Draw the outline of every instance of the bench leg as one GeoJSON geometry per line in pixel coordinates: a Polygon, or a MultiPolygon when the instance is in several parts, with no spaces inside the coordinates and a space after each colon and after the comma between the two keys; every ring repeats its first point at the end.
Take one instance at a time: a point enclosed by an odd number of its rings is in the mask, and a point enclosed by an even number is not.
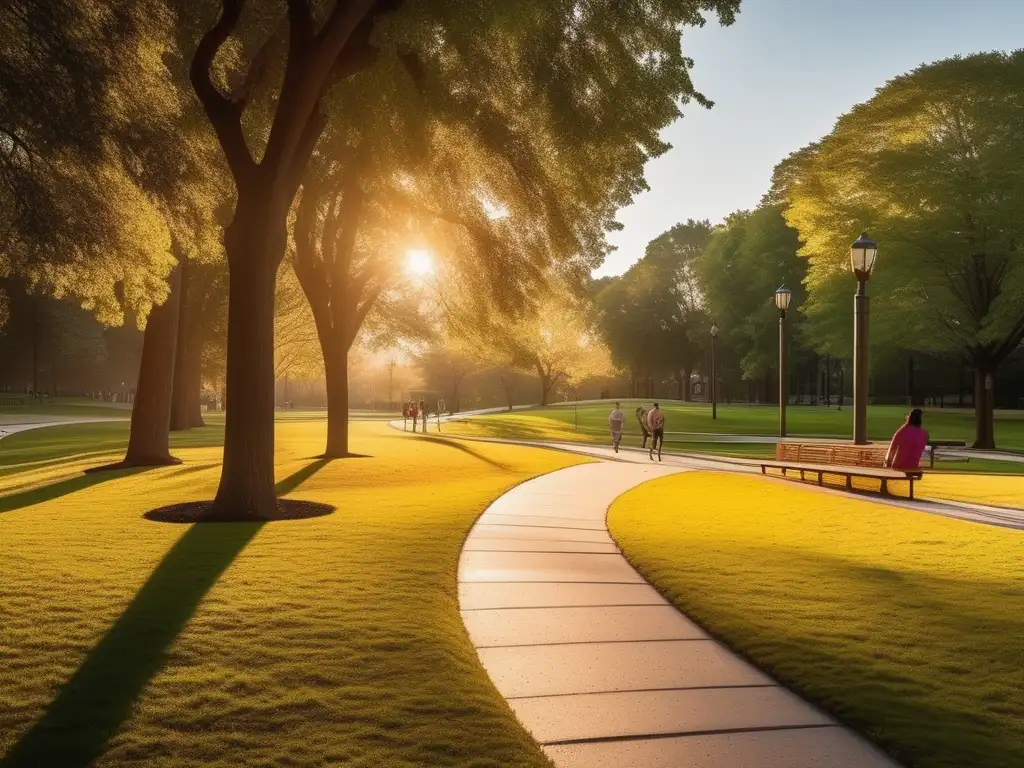
{"type": "Polygon", "coordinates": [[[847,475],[846,480],[846,487],[849,491],[853,489],[852,480],[852,475],[847,475]]]}
{"type": "Polygon", "coordinates": [[[818,474],[818,482],[819,486],[823,486],[823,473],[819,471],[818,474]]]}
{"type": "Polygon", "coordinates": [[[909,499],[914,501],[914,482],[915,482],[914,478],[908,478],[909,486],[909,499]]]}
{"type": "Polygon", "coordinates": [[[884,495],[890,495],[888,489],[888,478],[882,478],[881,481],[880,492],[884,495]]]}
{"type": "Polygon", "coordinates": [[[805,472],[802,468],[800,471],[801,475],[801,481],[805,481],[805,472]]]}

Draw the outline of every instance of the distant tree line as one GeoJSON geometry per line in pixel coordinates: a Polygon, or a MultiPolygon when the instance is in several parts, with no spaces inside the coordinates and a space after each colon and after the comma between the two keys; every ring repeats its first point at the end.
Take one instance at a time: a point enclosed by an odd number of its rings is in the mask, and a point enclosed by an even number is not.
{"type": "Polygon", "coordinates": [[[777,401],[777,313],[772,301],[775,289],[784,283],[793,291],[789,393],[795,397],[841,396],[851,391],[852,296],[857,284],[849,268],[849,244],[865,230],[879,243],[878,263],[867,287],[871,296],[871,391],[874,401],[971,405],[976,412],[976,447],[994,447],[993,407],[1020,407],[1024,388],[1024,221],[1019,214],[1024,195],[1024,169],[1017,160],[1024,149],[1024,103],[1019,99],[1024,78],[1024,51],[958,57],[924,66],[888,82],[873,98],[842,117],[828,136],[785,159],[775,170],[772,187],[756,210],[735,212],[718,226],[688,220],[652,241],[642,259],[622,276],[597,281],[593,289],[604,335],[616,362],[629,372],[630,394],[648,394],[648,383],[684,382],[696,371],[708,376],[711,322],[718,324],[717,357],[721,398],[777,401]]]}

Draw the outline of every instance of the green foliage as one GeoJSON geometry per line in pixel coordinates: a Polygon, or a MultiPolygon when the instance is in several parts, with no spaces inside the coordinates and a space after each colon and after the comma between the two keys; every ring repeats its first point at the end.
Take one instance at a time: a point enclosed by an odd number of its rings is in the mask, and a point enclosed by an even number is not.
{"type": "Polygon", "coordinates": [[[831,134],[789,161],[777,177],[789,202],[785,218],[799,231],[809,265],[807,315],[813,321],[819,346],[826,349],[848,348],[848,331],[837,318],[849,318],[849,296],[856,285],[848,267],[849,244],[864,229],[879,242],[879,259],[869,287],[872,298],[872,337],[874,344],[912,345],[914,349],[966,359],[976,367],[991,370],[1019,345],[1024,334],[1024,224],[1019,215],[1019,202],[1024,196],[1024,172],[1018,160],[1024,151],[1024,105],[1019,98],[1024,80],[1024,52],[983,54],[939,61],[892,80],[871,99],[842,117],[831,134]]]}
{"type": "Polygon", "coordinates": [[[689,220],[670,229],[649,243],[644,256],[622,276],[609,282],[597,292],[596,301],[599,309],[601,329],[615,362],[628,368],[634,377],[668,369],[677,376],[691,372],[699,366],[704,356],[709,325],[704,296],[697,269],[712,230],[710,222],[689,220]]]}
{"type": "Polygon", "coordinates": [[[17,274],[56,296],[74,295],[106,321],[119,322],[125,307],[144,313],[167,293],[164,278],[173,265],[168,228],[153,193],[173,174],[180,158],[171,127],[182,107],[164,62],[171,36],[171,18],[162,5],[134,2],[112,4],[86,0],[16,0],[0,8],[0,156],[0,276],[17,274]]]}
{"type": "Polygon", "coordinates": [[[774,291],[783,283],[793,291],[789,322],[793,327],[797,318],[793,310],[799,308],[805,299],[802,283],[806,265],[796,256],[799,244],[795,230],[787,226],[780,205],[765,204],[753,211],[743,211],[732,214],[713,233],[696,266],[707,312],[718,324],[720,331],[718,351],[724,364],[734,366],[745,379],[757,379],[778,365],[778,312],[774,303],[774,291]]]}

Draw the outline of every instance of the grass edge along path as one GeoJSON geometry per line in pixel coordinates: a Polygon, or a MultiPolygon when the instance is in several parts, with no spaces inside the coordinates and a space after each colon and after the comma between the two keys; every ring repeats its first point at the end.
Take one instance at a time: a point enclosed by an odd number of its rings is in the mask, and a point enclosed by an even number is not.
{"type": "Polygon", "coordinates": [[[353,425],[353,450],[369,457],[331,462],[309,458],[323,445],[324,423],[278,425],[277,469],[280,492],[338,507],[331,516],[296,522],[179,526],[147,522],[141,513],[166,502],[210,497],[216,488],[218,447],[181,449],[185,465],[120,477],[0,513],[0,602],[9,613],[0,631],[0,764],[5,768],[44,764],[114,766],[346,765],[354,768],[436,766],[549,768],[550,763],[519,723],[481,665],[458,612],[457,568],[465,536],[493,499],[531,477],[586,461],[578,456],[516,446],[463,444],[396,433],[381,424],[353,425]]]}
{"type": "Polygon", "coordinates": [[[647,482],[617,498],[608,511],[609,530],[631,564],[678,608],[734,650],[870,738],[909,768],[994,768],[1024,763],[1024,666],[1024,581],[1020,574],[1024,543],[1021,533],[819,492],[757,477],[740,477],[710,472],[689,472],[647,482]]]}

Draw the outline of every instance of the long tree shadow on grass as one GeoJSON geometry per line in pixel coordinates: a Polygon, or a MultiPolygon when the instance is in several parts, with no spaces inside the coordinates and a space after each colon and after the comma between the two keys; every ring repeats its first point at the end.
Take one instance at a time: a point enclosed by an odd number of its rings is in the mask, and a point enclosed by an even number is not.
{"type": "MultiPolygon", "coordinates": [[[[168,650],[209,590],[266,523],[203,523],[190,526],[163,559],[129,605],[62,688],[43,716],[0,760],[0,768],[34,768],[38,766],[59,766],[63,768],[85,768],[102,755],[110,738],[116,734],[142,690],[165,664],[168,650]]],[[[304,467],[275,485],[279,496],[290,492],[330,462],[323,458],[304,467]]]]}
{"type": "Polygon", "coordinates": [[[101,483],[125,477],[154,468],[150,467],[133,467],[100,475],[94,474],[86,474],[76,475],[61,481],[0,497],[0,514],[47,502],[101,483]]]}
{"type": "Polygon", "coordinates": [[[459,441],[423,434],[416,434],[417,439],[445,446],[468,454],[479,460],[504,471],[512,471],[511,467],[488,457],[459,441]]]}

